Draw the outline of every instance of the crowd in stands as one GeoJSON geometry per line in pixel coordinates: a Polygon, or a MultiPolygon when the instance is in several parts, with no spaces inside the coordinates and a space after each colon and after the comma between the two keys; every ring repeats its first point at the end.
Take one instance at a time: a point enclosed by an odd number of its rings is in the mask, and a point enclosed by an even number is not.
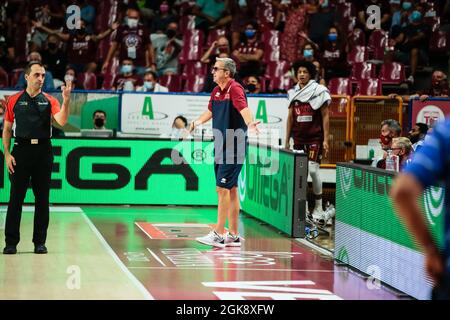
{"type": "Polygon", "coordinates": [[[38,60],[46,66],[46,80],[44,90],[57,89],[67,77],[74,79],[76,89],[172,92],[211,92],[214,87],[210,71],[216,57],[232,57],[238,65],[237,80],[244,84],[248,93],[284,93],[297,82],[291,71],[296,62],[306,60],[314,63],[318,70],[316,81],[328,86],[332,94],[360,95],[402,94],[407,96],[417,94],[422,98],[430,95],[449,96],[448,80],[450,51],[450,0],[364,0],[360,1],[336,0],[108,0],[101,1],[80,0],[7,0],[0,3],[0,88],[24,88],[23,69],[28,62],[38,60]],[[81,7],[81,21],[75,28],[70,27],[71,15],[66,11],[71,4],[81,7]],[[366,9],[371,5],[379,6],[381,14],[378,28],[373,29],[368,21],[372,18],[366,9]],[[433,86],[422,85],[417,79],[420,73],[427,70],[433,86]]]}

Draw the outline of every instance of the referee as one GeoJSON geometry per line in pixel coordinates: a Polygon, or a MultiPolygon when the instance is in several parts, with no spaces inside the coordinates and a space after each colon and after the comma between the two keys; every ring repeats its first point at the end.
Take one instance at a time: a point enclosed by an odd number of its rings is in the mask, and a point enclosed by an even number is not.
{"type": "Polygon", "coordinates": [[[35,253],[40,254],[48,253],[45,245],[49,220],[49,195],[53,158],[51,142],[51,131],[52,117],[59,125],[64,126],[68,120],[70,95],[73,83],[68,82],[62,88],[63,103],[61,108],[57,99],[41,91],[45,77],[45,68],[40,62],[32,62],[27,66],[25,71],[26,89],[8,98],[4,120],[3,139],[4,151],[6,162],[10,176],[11,184],[10,198],[7,211],[5,230],[5,239],[6,245],[2,254],[14,254],[18,251],[16,247],[20,240],[20,223],[23,203],[30,181],[35,198],[35,209],[33,239],[35,253]],[[15,140],[12,152],[10,152],[13,122],[15,124],[14,133],[15,140]]]}

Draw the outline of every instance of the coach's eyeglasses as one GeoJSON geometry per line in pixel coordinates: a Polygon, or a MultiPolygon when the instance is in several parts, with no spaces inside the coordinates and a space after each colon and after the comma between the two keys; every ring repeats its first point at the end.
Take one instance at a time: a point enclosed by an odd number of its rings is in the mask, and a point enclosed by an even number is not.
{"type": "Polygon", "coordinates": [[[214,73],[218,71],[219,70],[224,70],[224,71],[228,69],[216,67],[213,67],[211,70],[212,73],[214,73]]]}

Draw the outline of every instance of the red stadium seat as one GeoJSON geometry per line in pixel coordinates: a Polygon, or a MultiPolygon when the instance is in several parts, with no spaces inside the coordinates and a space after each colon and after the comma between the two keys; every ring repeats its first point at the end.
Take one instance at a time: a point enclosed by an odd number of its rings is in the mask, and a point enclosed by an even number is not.
{"type": "Polygon", "coordinates": [[[352,46],[365,46],[366,44],[365,32],[362,30],[358,28],[357,28],[353,30],[348,37],[348,40],[351,45],[352,43],[352,46]]]}
{"type": "Polygon", "coordinates": [[[278,77],[273,76],[269,78],[269,91],[272,92],[287,91],[293,87],[293,81],[290,77],[286,76],[278,77]]]}
{"type": "Polygon", "coordinates": [[[405,73],[405,68],[403,64],[395,62],[391,63],[387,63],[383,64],[380,71],[379,78],[383,84],[400,84],[404,82],[406,78],[405,73]]]}
{"type": "Polygon", "coordinates": [[[78,79],[77,79],[79,83],[81,83],[84,89],[87,90],[96,90],[97,88],[97,78],[95,74],[91,72],[87,72],[79,74],[78,79]]]}
{"type": "Polygon", "coordinates": [[[181,76],[177,75],[162,75],[164,76],[160,77],[159,83],[163,86],[168,87],[169,91],[172,92],[180,92],[181,90],[181,76]]]}
{"type": "Polygon", "coordinates": [[[436,31],[431,35],[430,44],[430,53],[435,54],[448,54],[450,51],[450,33],[441,31],[436,31]]]}
{"type": "Polygon", "coordinates": [[[274,25],[274,21],[275,19],[273,13],[273,7],[272,2],[268,1],[261,1],[258,5],[256,9],[256,15],[257,21],[259,28],[260,31],[264,32],[264,31],[273,29],[274,25]]]}
{"type": "Polygon", "coordinates": [[[347,59],[348,63],[352,64],[355,63],[360,63],[364,62],[368,60],[368,48],[364,46],[355,46],[347,56],[347,59]]]}
{"type": "Polygon", "coordinates": [[[265,47],[272,46],[279,46],[281,38],[280,33],[278,30],[267,30],[262,33],[261,38],[262,43],[264,43],[265,47]]]}
{"type": "Polygon", "coordinates": [[[354,4],[351,2],[341,2],[336,5],[336,11],[340,18],[351,18],[356,16],[356,12],[354,4]]]}
{"type": "Polygon", "coordinates": [[[328,87],[329,89],[331,94],[340,95],[351,95],[352,93],[352,89],[351,84],[348,78],[333,78],[329,80],[328,87]]]}
{"type": "Polygon", "coordinates": [[[272,62],[278,62],[280,59],[280,47],[279,45],[277,46],[266,46],[264,49],[263,62],[267,64],[267,63],[272,62]]]}
{"type": "Polygon", "coordinates": [[[194,30],[195,28],[195,22],[196,16],[194,15],[187,15],[181,17],[179,27],[180,32],[184,34],[186,32],[189,30],[194,30]]]}
{"type": "Polygon", "coordinates": [[[282,76],[289,70],[290,66],[289,62],[282,60],[280,61],[272,61],[268,63],[266,68],[265,75],[266,78],[269,78],[273,76],[277,77],[281,77],[282,76]]]}
{"type": "Polygon", "coordinates": [[[184,64],[187,60],[192,60],[196,61],[201,59],[204,37],[203,31],[195,29],[193,30],[188,30],[184,33],[182,50],[180,54],[179,59],[180,64],[184,64]]]}
{"type": "Polygon", "coordinates": [[[195,74],[197,75],[189,76],[187,77],[186,82],[184,86],[184,92],[192,92],[196,93],[202,91],[205,83],[206,76],[204,75],[199,75],[195,74]]]}
{"type": "Polygon", "coordinates": [[[376,78],[376,68],[374,64],[366,62],[362,62],[364,63],[357,63],[353,64],[350,79],[352,83],[355,83],[362,79],[376,78]]]}
{"type": "Polygon", "coordinates": [[[219,37],[228,35],[227,34],[226,29],[214,29],[209,31],[206,44],[205,45],[206,48],[209,48],[213,42],[217,40],[219,37]]]}
{"type": "Polygon", "coordinates": [[[113,84],[116,76],[115,72],[114,74],[112,73],[106,72],[108,73],[103,74],[103,77],[102,90],[112,90],[113,84]]]}
{"type": "Polygon", "coordinates": [[[359,81],[357,86],[356,95],[369,96],[381,96],[382,94],[382,87],[381,80],[379,79],[363,79],[359,81]]]}
{"type": "Polygon", "coordinates": [[[185,79],[189,76],[198,75],[206,75],[208,71],[208,69],[207,71],[208,65],[199,61],[187,61],[184,66],[182,74],[182,78],[185,79]]]}
{"type": "Polygon", "coordinates": [[[388,39],[389,41],[388,35],[386,31],[379,29],[375,29],[371,34],[369,38],[368,45],[370,52],[372,52],[373,58],[377,60],[383,60],[384,56],[384,50],[388,45],[388,39]]]}

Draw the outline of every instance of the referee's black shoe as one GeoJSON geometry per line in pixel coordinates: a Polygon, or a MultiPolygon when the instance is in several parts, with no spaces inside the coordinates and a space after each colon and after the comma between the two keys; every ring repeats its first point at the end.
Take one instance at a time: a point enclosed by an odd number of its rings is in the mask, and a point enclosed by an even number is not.
{"type": "Polygon", "coordinates": [[[3,250],[3,254],[15,254],[17,253],[17,249],[16,246],[10,245],[6,245],[6,246],[3,250]]]}
{"type": "Polygon", "coordinates": [[[43,244],[37,244],[39,245],[35,245],[34,253],[39,254],[47,254],[48,252],[48,251],[45,245],[43,244]]]}

